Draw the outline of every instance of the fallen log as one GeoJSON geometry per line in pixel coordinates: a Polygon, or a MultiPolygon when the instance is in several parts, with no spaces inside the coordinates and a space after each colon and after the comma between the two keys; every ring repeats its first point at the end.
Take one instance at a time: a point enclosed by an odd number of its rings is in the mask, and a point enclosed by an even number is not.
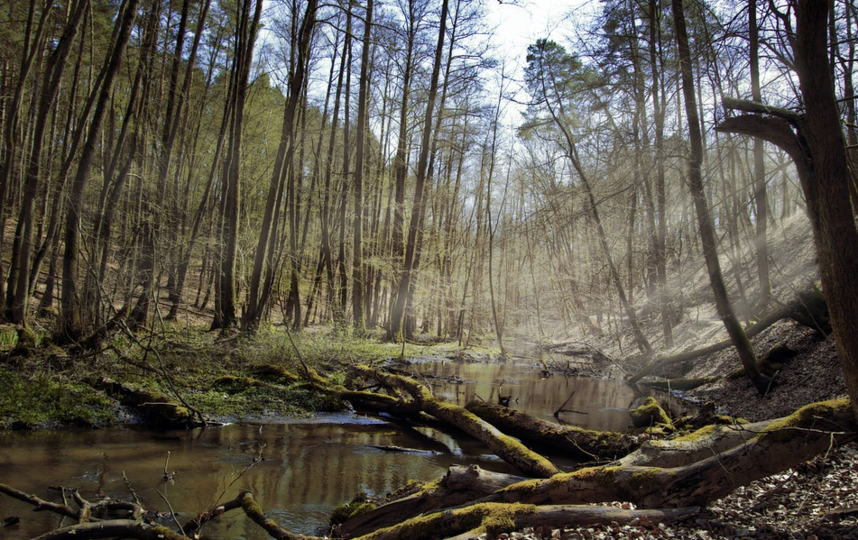
{"type": "Polygon", "coordinates": [[[546,458],[529,449],[519,441],[502,432],[466,409],[457,405],[442,402],[433,396],[429,389],[413,380],[403,376],[387,374],[361,366],[354,366],[351,368],[365,377],[373,377],[386,385],[402,388],[410,394],[419,409],[458,428],[483,442],[488,448],[502,459],[527,475],[533,477],[548,478],[560,471],[546,458]]]}
{"type": "Polygon", "coordinates": [[[546,480],[534,480],[512,485],[486,498],[484,502],[519,502],[529,504],[575,504],[614,501],[626,501],[647,508],[702,506],[729,493],[737,487],[800,464],[832,447],[856,439],[858,430],[847,399],[809,404],[788,417],[773,422],[744,442],[728,450],[686,465],[667,468],[652,466],[624,465],[591,467],[570,473],[563,473],[546,480]]]}
{"type": "Polygon", "coordinates": [[[37,537],[31,540],[88,540],[118,538],[131,538],[139,540],[188,540],[188,537],[174,532],[169,528],[158,525],[154,525],[135,520],[125,519],[115,519],[102,521],[82,523],[54,530],[37,537]]]}
{"type": "Polygon", "coordinates": [[[351,518],[339,526],[338,535],[344,538],[351,538],[400,523],[412,517],[446,508],[462,505],[484,497],[512,484],[526,480],[524,477],[489,471],[476,465],[466,466],[455,465],[450,467],[447,473],[441,480],[424,485],[417,493],[388,502],[369,511],[351,518]]]}
{"type": "MultiPolygon", "coordinates": [[[[684,391],[691,390],[718,380],[718,377],[698,377],[694,378],[678,378],[662,380],[643,382],[642,384],[651,388],[667,391],[675,390],[684,391]]],[[[741,374],[744,375],[744,370],[741,374]]]]}
{"type": "Polygon", "coordinates": [[[512,532],[518,529],[540,525],[549,526],[581,526],[612,523],[625,524],[643,516],[652,521],[677,521],[691,517],[699,513],[699,508],[682,508],[663,510],[625,510],[605,507],[548,505],[541,507],[525,504],[482,503],[454,510],[439,512],[416,518],[362,537],[361,540],[398,540],[405,537],[411,540],[434,540],[439,538],[462,539],[485,533],[496,535],[512,532]]]}
{"type": "Polygon", "coordinates": [[[618,459],[638,448],[643,440],[641,436],[612,432],[595,431],[567,425],[561,425],[534,417],[507,407],[502,407],[483,402],[474,401],[466,405],[467,409],[504,432],[516,437],[542,451],[560,453],[587,461],[591,460],[618,459]]]}

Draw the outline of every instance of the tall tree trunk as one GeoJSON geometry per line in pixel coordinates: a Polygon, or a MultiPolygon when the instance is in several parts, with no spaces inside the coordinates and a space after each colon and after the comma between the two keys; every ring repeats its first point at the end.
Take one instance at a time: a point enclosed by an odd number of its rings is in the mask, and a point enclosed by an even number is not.
{"type": "Polygon", "coordinates": [[[115,41],[108,60],[104,67],[100,93],[89,127],[87,138],[81,153],[77,171],[74,178],[66,207],[65,249],[63,258],[62,299],[61,310],[63,329],[62,341],[77,341],[88,323],[83,317],[84,307],[78,295],[79,273],[78,246],[80,238],[80,227],[84,207],[83,192],[89,178],[96,147],[99,141],[103,120],[107,109],[114,83],[120,68],[136,17],[139,0],[125,0],[120,10],[120,14],[116,22],[118,29],[115,41]]]}
{"type": "Polygon", "coordinates": [[[358,108],[355,173],[354,188],[353,262],[352,289],[353,323],[355,331],[360,335],[364,334],[366,330],[366,317],[364,309],[365,279],[363,264],[363,224],[365,219],[363,203],[364,183],[364,170],[366,166],[366,150],[368,91],[369,82],[368,78],[373,12],[373,0],[367,0],[366,14],[364,22],[363,51],[362,49],[358,108]]]}
{"type": "Polygon", "coordinates": [[[701,172],[703,153],[702,140],[692,73],[692,66],[682,0],[672,0],[672,4],[679,55],[683,94],[689,127],[689,137],[691,150],[688,165],[688,185],[692,195],[698,219],[698,227],[708,272],[717,310],[736,349],[746,373],[760,394],[764,395],[769,390],[770,380],[758,370],[752,346],[736,316],[730,302],[718,259],[716,235],[711,220],[701,172]]]}
{"type": "Polygon", "coordinates": [[[410,223],[404,263],[396,297],[391,314],[389,338],[399,339],[406,314],[406,305],[412,285],[415,257],[419,249],[418,242],[418,231],[422,218],[422,214],[425,210],[425,192],[432,127],[432,121],[439,81],[445,37],[449,0],[443,0],[439,23],[439,30],[423,126],[423,130],[416,174],[414,202],[410,223]]]}
{"type": "MultiPolygon", "coordinates": [[[[399,120],[397,150],[394,160],[394,209],[391,247],[394,270],[393,284],[396,288],[403,278],[398,269],[404,266],[403,252],[404,248],[404,212],[406,181],[408,170],[407,148],[408,144],[408,115],[410,104],[411,80],[413,73],[414,51],[418,22],[415,15],[414,0],[407,0],[408,22],[407,39],[402,77],[402,93],[399,120]]],[[[390,309],[391,317],[388,327],[388,337],[394,337],[393,325],[397,326],[396,333],[403,322],[393,320],[392,316],[395,312],[395,304],[398,300],[396,294],[392,292],[390,309]]]]}
{"type": "MultiPolygon", "coordinates": [[[[772,294],[768,261],[768,241],[767,237],[768,215],[768,201],[767,196],[764,140],[755,137],[754,142],[754,197],[756,209],[756,231],[755,244],[757,263],[757,270],[760,287],[759,309],[764,309],[772,294]]],[[[757,23],[757,8],[755,0],[748,0],[749,22],[749,46],[752,98],[756,102],[762,102],[759,63],[759,31],[757,23]]]]}

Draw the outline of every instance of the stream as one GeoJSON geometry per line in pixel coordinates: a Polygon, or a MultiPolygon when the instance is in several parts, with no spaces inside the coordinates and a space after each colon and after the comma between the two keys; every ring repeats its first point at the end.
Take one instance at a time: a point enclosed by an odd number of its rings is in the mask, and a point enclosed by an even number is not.
{"type": "MultiPolygon", "coordinates": [[[[337,504],[350,501],[357,492],[383,496],[411,480],[426,481],[441,477],[450,465],[476,463],[487,469],[513,473],[517,472],[488,452],[479,442],[464,435],[453,437],[429,428],[412,428],[389,418],[376,418],[350,413],[337,413],[296,420],[284,419],[263,424],[234,424],[223,427],[182,431],[155,432],[136,427],[119,427],[97,430],[66,430],[27,432],[0,432],[0,482],[57,502],[60,494],[47,486],[77,487],[90,501],[101,497],[130,498],[124,474],[148,510],[167,511],[166,499],[183,522],[217,502],[228,500],[244,489],[250,489],[271,518],[295,533],[326,534],[327,520],[337,504]],[[415,450],[411,452],[389,451],[393,446],[415,450]],[[174,477],[165,480],[164,469],[168,454],[167,469],[174,477]]],[[[548,377],[537,362],[518,359],[505,362],[468,362],[436,359],[407,365],[406,372],[429,383],[436,394],[463,405],[474,398],[496,403],[498,392],[513,396],[512,407],[549,420],[561,405],[565,411],[557,416],[561,421],[591,429],[618,430],[629,427],[628,405],[642,394],[623,382],[553,374],[548,377]]],[[[1,538],[30,538],[69,521],[47,512],[33,513],[30,506],[0,495],[0,520],[17,515],[22,523],[0,531],[1,538]]],[[[209,539],[263,539],[269,537],[240,512],[234,512],[203,529],[209,539]]],[[[552,455],[552,459],[560,468],[571,469],[575,464],[552,455]]]]}

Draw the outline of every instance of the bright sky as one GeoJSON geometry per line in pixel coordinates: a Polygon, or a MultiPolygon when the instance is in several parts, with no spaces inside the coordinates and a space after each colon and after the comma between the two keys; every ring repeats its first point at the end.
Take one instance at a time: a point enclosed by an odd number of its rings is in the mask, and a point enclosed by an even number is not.
{"type": "MultiPolygon", "coordinates": [[[[527,47],[542,38],[550,38],[562,44],[566,43],[573,30],[572,17],[581,18],[598,6],[598,0],[502,0],[485,0],[488,26],[496,28],[491,40],[499,59],[505,59],[505,76],[519,82],[523,81],[523,71],[526,64],[527,47]]],[[[523,106],[509,103],[502,114],[502,123],[514,128],[522,121],[519,113],[523,110],[523,106]]],[[[508,94],[520,88],[517,83],[508,84],[504,93],[508,94]]],[[[519,94],[517,99],[526,99],[526,96],[519,94]]],[[[495,85],[490,83],[489,88],[495,85]]]]}
{"type": "Polygon", "coordinates": [[[571,16],[580,16],[592,9],[595,0],[504,0],[500,2],[496,0],[485,0],[488,24],[497,28],[492,41],[513,65],[525,66],[527,46],[534,43],[538,39],[548,37],[562,43],[570,31],[572,26],[567,19],[571,16]]]}

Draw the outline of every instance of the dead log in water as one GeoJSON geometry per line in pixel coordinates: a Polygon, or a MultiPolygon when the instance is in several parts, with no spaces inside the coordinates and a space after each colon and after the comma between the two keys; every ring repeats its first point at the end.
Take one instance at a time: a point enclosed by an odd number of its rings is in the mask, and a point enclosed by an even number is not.
{"type": "Polygon", "coordinates": [[[534,417],[507,407],[502,407],[475,401],[465,405],[468,410],[505,432],[542,451],[559,453],[585,461],[611,459],[617,459],[626,455],[638,448],[645,438],[644,436],[613,432],[594,431],[572,426],[561,425],[534,417]]]}
{"type": "Polygon", "coordinates": [[[490,450],[528,476],[547,478],[560,471],[546,458],[529,449],[517,440],[502,432],[466,409],[457,405],[443,402],[435,398],[428,388],[407,377],[387,374],[361,366],[352,366],[354,370],[364,376],[374,378],[388,386],[400,388],[409,394],[420,410],[452,425],[483,442],[490,450]]]}

